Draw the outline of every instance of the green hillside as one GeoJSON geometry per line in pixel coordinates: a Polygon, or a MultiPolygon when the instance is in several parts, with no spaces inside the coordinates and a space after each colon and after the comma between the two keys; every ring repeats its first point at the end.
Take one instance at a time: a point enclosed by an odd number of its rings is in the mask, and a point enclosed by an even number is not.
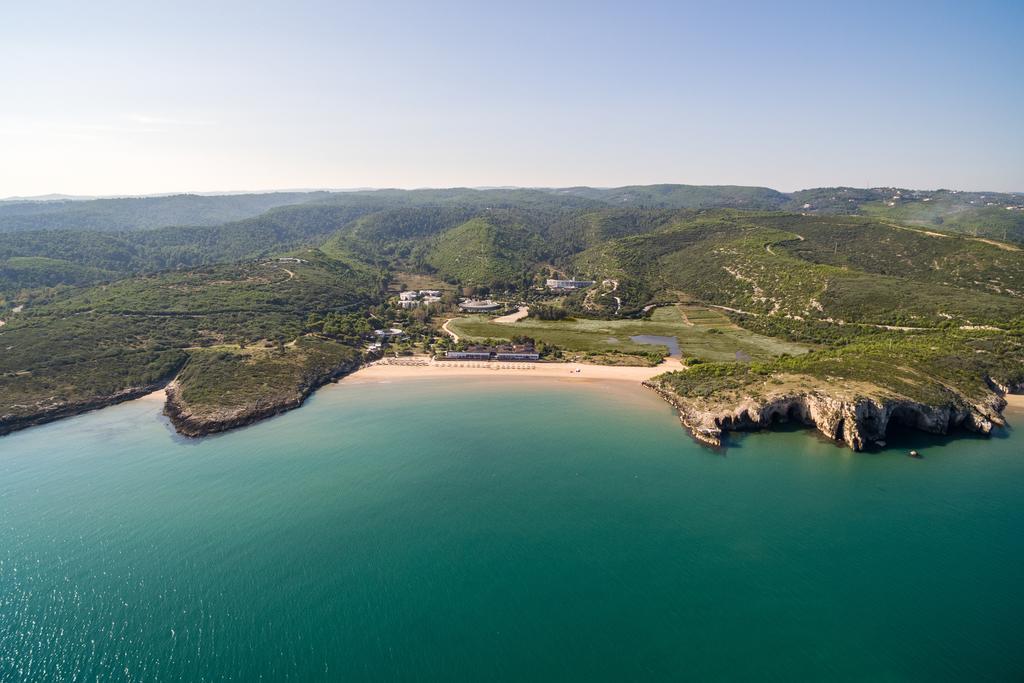
{"type": "MultiPolygon", "coordinates": [[[[428,340],[444,322],[437,311],[400,312],[387,303],[387,284],[417,280],[487,288],[502,301],[526,300],[559,319],[506,324],[473,318],[452,323],[468,338],[529,335],[558,347],[620,363],[647,354],[629,336],[667,329],[704,362],[752,357],[760,366],[718,362],[689,377],[721,378],[723,388],[793,373],[821,382],[830,366],[844,369],[851,382],[882,382],[888,391],[911,394],[905,385],[916,376],[922,396],[941,384],[971,392],[988,377],[1014,378],[1024,317],[1024,249],[999,240],[951,231],[949,213],[940,228],[924,213],[868,216],[892,189],[823,188],[785,195],[761,188],[654,186],[610,189],[528,190],[388,190],[332,194],[218,225],[126,230],[28,230],[0,235],[0,430],[130,396],[179,376],[179,408],[232,412],[244,396],[260,396],[261,405],[297,405],[312,386],[357,361],[367,330],[401,319],[428,340]],[[569,273],[601,283],[593,290],[558,295],[533,287],[550,272],[569,273]],[[656,306],[682,302],[713,316],[729,315],[728,324],[698,325],[687,317],[665,323],[656,306]],[[938,365],[960,358],[958,378],[943,375],[938,365]],[[718,205],[791,209],[787,211],[722,208],[718,205]],[[798,361],[777,358],[814,348],[798,361]]],[[[981,199],[969,193],[900,193],[905,205],[926,206],[940,214],[981,199]]],[[[987,206],[958,212],[965,216],[994,210],[987,206]]]]}
{"type": "Polygon", "coordinates": [[[168,196],[62,201],[16,201],[0,202],[0,233],[39,230],[136,231],[176,225],[211,226],[255,216],[275,207],[302,203],[325,197],[328,193],[276,193],[205,196],[184,194],[168,196]]]}
{"type": "Polygon", "coordinates": [[[0,261],[0,297],[5,293],[13,293],[19,290],[51,287],[63,284],[81,286],[116,278],[114,272],[70,262],[65,260],[43,257],[12,257],[0,261]]]}
{"type": "Polygon", "coordinates": [[[32,298],[19,313],[7,315],[7,324],[0,328],[0,341],[6,350],[0,357],[0,431],[40,414],[79,406],[152,387],[172,377],[197,349],[226,345],[240,350],[254,346],[280,350],[282,356],[300,361],[307,356],[288,352],[282,345],[305,334],[305,320],[312,314],[364,311],[379,295],[371,269],[359,270],[314,251],[300,252],[301,263],[264,260],[125,279],[115,283],[32,298]]]}
{"type": "Polygon", "coordinates": [[[777,209],[782,207],[790,200],[785,194],[769,188],[737,186],[703,186],[664,184],[662,185],[632,186],[609,188],[572,187],[554,190],[557,194],[578,196],[603,202],[617,207],[687,209],[733,208],[751,209],[777,209]]]}
{"type": "Polygon", "coordinates": [[[529,276],[529,266],[543,254],[543,242],[538,235],[532,233],[514,219],[479,217],[446,231],[437,237],[426,255],[426,261],[443,278],[465,284],[499,287],[522,282],[529,276]]]}
{"type": "Polygon", "coordinates": [[[754,214],[725,211],[703,215],[654,232],[610,242],[580,254],[576,266],[593,277],[616,277],[623,281],[624,303],[634,310],[655,301],[686,295],[708,302],[758,314],[881,325],[935,326],[951,319],[965,325],[1003,324],[1023,316],[1024,292],[1019,287],[1024,277],[1024,253],[960,238],[938,238],[860,218],[802,216],[790,214],[754,214]],[[852,243],[836,239],[845,234],[852,243]]]}

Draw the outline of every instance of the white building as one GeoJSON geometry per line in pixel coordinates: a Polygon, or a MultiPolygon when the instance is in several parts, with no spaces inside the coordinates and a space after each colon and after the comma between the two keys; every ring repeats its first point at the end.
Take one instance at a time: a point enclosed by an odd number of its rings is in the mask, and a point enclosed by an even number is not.
{"type": "Polygon", "coordinates": [[[483,300],[465,299],[459,305],[460,309],[467,312],[475,312],[479,313],[496,311],[502,308],[502,305],[491,300],[483,300]]]}
{"type": "Polygon", "coordinates": [[[551,289],[560,290],[574,290],[589,287],[595,284],[595,281],[573,280],[547,279],[546,282],[546,286],[551,289]]]}

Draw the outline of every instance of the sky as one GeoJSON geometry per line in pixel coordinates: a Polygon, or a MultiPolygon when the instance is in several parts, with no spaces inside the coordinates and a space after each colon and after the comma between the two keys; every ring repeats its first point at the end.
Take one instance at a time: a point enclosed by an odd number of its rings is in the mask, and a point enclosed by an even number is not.
{"type": "Polygon", "coordinates": [[[0,1],[0,196],[58,193],[96,195],[307,188],[618,185],[660,183],[763,185],[786,191],[832,185],[1024,191],[1024,2],[618,2],[259,2],[103,2],[0,1]]]}

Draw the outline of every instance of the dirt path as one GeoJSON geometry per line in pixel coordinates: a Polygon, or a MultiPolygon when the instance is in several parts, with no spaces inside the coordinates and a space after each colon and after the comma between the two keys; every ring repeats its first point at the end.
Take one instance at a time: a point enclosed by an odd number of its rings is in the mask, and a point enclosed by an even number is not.
{"type": "Polygon", "coordinates": [[[985,243],[1003,250],[1016,252],[1022,250],[1018,246],[988,238],[977,237],[964,234],[951,235],[927,230],[922,228],[916,228],[893,223],[883,222],[884,225],[897,229],[904,230],[938,238],[951,238],[957,236],[973,241],[985,243]]]}
{"type": "Polygon", "coordinates": [[[1006,243],[986,238],[975,238],[973,240],[986,243],[1001,249],[1008,251],[1020,251],[1019,247],[1006,243]]]}
{"type": "Polygon", "coordinates": [[[449,319],[444,322],[441,328],[442,331],[451,337],[454,342],[459,343],[459,336],[455,333],[449,328],[449,324],[453,319],[449,319]]]}
{"type": "Polygon", "coordinates": [[[612,279],[607,279],[602,282],[602,287],[606,287],[610,284],[613,288],[607,292],[603,292],[600,296],[610,296],[616,301],[616,306],[615,315],[619,315],[621,308],[621,297],[613,295],[619,289],[619,281],[612,279]]]}

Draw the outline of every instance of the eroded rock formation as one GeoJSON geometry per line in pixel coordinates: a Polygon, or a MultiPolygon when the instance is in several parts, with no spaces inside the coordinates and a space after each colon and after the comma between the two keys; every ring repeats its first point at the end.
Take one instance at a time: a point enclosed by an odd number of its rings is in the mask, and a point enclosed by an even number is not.
{"type": "Polygon", "coordinates": [[[984,400],[976,403],[953,395],[945,405],[928,405],[905,398],[881,394],[876,397],[854,396],[834,396],[819,390],[789,392],[757,399],[746,396],[735,402],[700,401],[681,397],[656,378],[644,384],[657,392],[677,409],[682,423],[697,440],[713,446],[721,446],[723,432],[756,430],[768,427],[777,422],[796,422],[815,428],[828,438],[843,442],[854,451],[859,451],[883,441],[891,423],[935,434],[945,434],[957,427],[988,435],[995,427],[1005,424],[1001,414],[1006,402],[999,393],[994,392],[984,400]]]}

